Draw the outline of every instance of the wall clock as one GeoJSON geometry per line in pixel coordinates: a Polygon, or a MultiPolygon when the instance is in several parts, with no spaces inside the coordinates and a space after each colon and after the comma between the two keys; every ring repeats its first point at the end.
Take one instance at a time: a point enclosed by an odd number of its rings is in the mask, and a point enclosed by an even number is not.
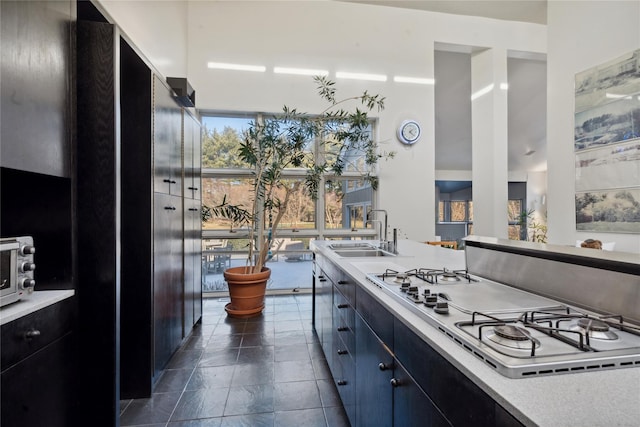
{"type": "Polygon", "coordinates": [[[400,125],[397,132],[397,136],[400,142],[407,145],[411,145],[415,143],[419,140],[421,134],[421,130],[420,126],[416,121],[412,120],[405,120],[400,125]]]}

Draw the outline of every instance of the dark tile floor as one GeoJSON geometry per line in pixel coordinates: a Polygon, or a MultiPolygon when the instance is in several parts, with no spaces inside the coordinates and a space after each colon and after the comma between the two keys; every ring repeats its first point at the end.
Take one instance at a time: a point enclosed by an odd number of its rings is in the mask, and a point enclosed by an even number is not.
{"type": "Polygon", "coordinates": [[[229,318],[224,310],[227,299],[208,298],[204,300],[202,322],[170,361],[160,378],[151,398],[121,401],[120,426],[212,427],[238,426],[313,427],[331,427],[350,426],[316,336],[312,329],[312,298],[310,294],[267,296],[264,313],[259,317],[245,320],[229,318]]]}

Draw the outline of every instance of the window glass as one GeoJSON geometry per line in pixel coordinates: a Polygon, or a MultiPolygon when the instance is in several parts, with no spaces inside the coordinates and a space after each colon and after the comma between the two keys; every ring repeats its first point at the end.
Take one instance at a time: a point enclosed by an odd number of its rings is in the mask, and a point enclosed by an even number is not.
{"type": "Polygon", "coordinates": [[[450,201],[451,211],[451,222],[462,222],[466,221],[467,216],[466,212],[467,202],[465,201],[450,201]]]}
{"type": "Polygon", "coordinates": [[[305,153],[304,157],[297,159],[292,159],[294,163],[287,167],[300,168],[309,168],[312,164],[314,153],[314,138],[312,126],[311,122],[304,121],[310,126],[299,126],[300,120],[295,120],[284,122],[281,120],[265,119],[264,136],[266,141],[276,141],[280,142],[284,141],[293,148],[288,152],[299,151],[298,147],[302,146],[305,153]]]}
{"type": "Polygon", "coordinates": [[[202,168],[245,168],[249,166],[240,159],[237,153],[237,149],[243,139],[243,132],[248,129],[253,119],[244,117],[219,117],[205,116],[202,118],[203,128],[202,151],[202,168]]]}
{"type": "Polygon", "coordinates": [[[368,212],[371,210],[373,195],[373,191],[370,185],[362,179],[354,178],[350,179],[342,178],[328,181],[325,186],[325,198],[324,227],[327,229],[342,229],[364,228],[364,221],[368,212]]]}
{"type": "Polygon", "coordinates": [[[508,200],[508,218],[509,222],[519,222],[521,218],[522,206],[522,200],[508,200]]]}
{"type": "MultiPolygon", "coordinates": [[[[202,195],[202,201],[203,205],[211,207],[221,204],[224,198],[230,204],[238,204],[249,211],[251,211],[252,201],[251,197],[252,193],[252,178],[222,178],[202,177],[202,184],[203,188],[202,195]]],[[[203,230],[231,230],[240,227],[246,227],[246,224],[233,224],[231,220],[220,217],[213,216],[202,224],[203,230]]]]}
{"type": "Polygon", "coordinates": [[[438,205],[438,222],[444,222],[445,220],[445,202],[441,201],[440,201],[438,205]]]}
{"type": "MultiPolygon", "coordinates": [[[[284,181],[285,188],[279,188],[274,190],[279,201],[284,202],[287,192],[289,192],[289,198],[286,211],[284,213],[278,225],[278,230],[283,228],[296,230],[303,229],[311,229],[315,228],[315,204],[312,198],[307,194],[304,179],[289,179],[284,181]]],[[[275,208],[272,213],[266,211],[265,226],[269,229],[271,222],[276,220],[277,211],[275,208]]]]}

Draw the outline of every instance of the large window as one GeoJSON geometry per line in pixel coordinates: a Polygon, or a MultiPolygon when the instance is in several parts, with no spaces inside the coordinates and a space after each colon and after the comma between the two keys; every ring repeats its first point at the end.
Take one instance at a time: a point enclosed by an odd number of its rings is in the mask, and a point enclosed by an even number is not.
{"type": "MultiPolygon", "coordinates": [[[[307,288],[311,286],[311,253],[308,246],[312,239],[369,239],[377,237],[378,228],[366,223],[367,213],[373,208],[374,192],[370,184],[361,177],[367,153],[357,149],[347,152],[340,152],[337,145],[327,144],[322,145],[317,141],[310,139],[308,143],[308,155],[330,160],[343,173],[338,177],[329,174],[323,178],[323,184],[319,187],[317,200],[313,200],[305,191],[304,180],[306,172],[304,160],[300,168],[293,168],[285,171],[287,185],[292,192],[287,209],[278,226],[279,232],[271,248],[271,259],[267,264],[272,270],[272,277],[269,289],[307,288]]],[[[231,116],[218,115],[212,116],[203,115],[202,119],[204,131],[202,149],[203,205],[215,206],[225,198],[230,204],[242,204],[247,210],[251,210],[252,198],[252,170],[237,157],[237,150],[243,139],[243,132],[249,128],[252,121],[262,121],[261,115],[231,116]]],[[[213,217],[203,222],[203,288],[204,292],[227,290],[222,273],[229,266],[244,265],[249,244],[247,228],[223,218],[213,217]]],[[[268,228],[270,217],[262,218],[263,225],[268,228]]],[[[340,131],[340,127],[336,124],[334,132],[340,131]]]]}

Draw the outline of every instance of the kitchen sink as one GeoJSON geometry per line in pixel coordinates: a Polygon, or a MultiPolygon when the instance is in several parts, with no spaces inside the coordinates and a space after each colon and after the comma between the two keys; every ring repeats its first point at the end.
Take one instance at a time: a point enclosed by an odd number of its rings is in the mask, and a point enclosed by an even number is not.
{"type": "Polygon", "coordinates": [[[372,247],[371,249],[359,249],[339,250],[335,250],[336,254],[342,257],[380,257],[395,256],[395,254],[378,249],[372,247]]]}
{"type": "Polygon", "coordinates": [[[329,248],[335,250],[361,250],[365,249],[372,250],[378,249],[370,243],[356,242],[344,242],[342,243],[334,243],[329,245],[329,248]]]}

